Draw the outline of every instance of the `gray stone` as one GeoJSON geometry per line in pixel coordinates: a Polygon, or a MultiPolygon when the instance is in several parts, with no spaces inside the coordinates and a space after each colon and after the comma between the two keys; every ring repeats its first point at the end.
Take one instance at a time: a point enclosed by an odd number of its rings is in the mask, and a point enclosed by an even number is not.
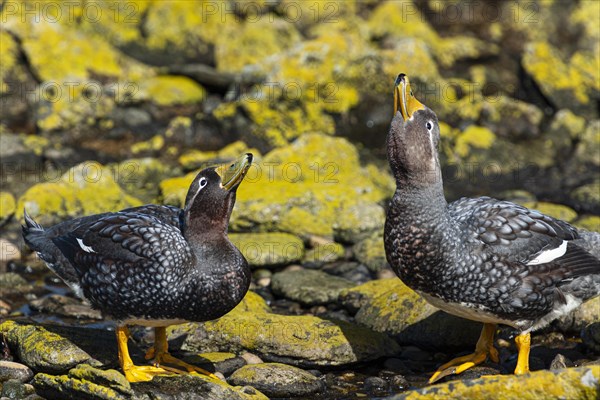
{"type": "Polygon", "coordinates": [[[0,273],[0,292],[5,296],[12,294],[21,294],[29,292],[33,287],[22,277],[16,273],[8,272],[6,273],[0,273]]]}
{"type": "Polygon", "coordinates": [[[30,307],[34,310],[62,315],[63,316],[78,318],[95,319],[99,320],[102,319],[102,315],[100,311],[93,309],[89,305],[83,304],[80,300],[65,296],[63,295],[53,294],[30,302],[30,307]]]}
{"type": "Polygon", "coordinates": [[[326,304],[337,300],[339,293],[343,290],[354,286],[354,283],[346,279],[330,275],[321,271],[304,269],[293,271],[285,271],[274,274],[272,278],[272,290],[274,294],[308,305],[326,304]]]}
{"type": "Polygon", "coordinates": [[[311,374],[299,368],[284,364],[278,363],[264,363],[245,366],[234,372],[229,379],[229,382],[234,385],[248,385],[254,387],[270,397],[297,397],[314,395],[325,390],[325,385],[323,381],[311,374]]]}
{"type": "Polygon", "coordinates": [[[7,381],[11,379],[16,380],[22,382],[28,382],[33,377],[33,373],[30,368],[25,365],[19,363],[8,361],[0,361],[0,383],[7,381]]]}

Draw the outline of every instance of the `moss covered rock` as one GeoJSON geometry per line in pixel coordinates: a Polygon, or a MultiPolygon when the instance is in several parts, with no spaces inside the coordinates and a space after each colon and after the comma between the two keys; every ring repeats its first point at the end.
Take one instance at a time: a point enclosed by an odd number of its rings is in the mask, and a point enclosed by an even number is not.
{"type": "Polygon", "coordinates": [[[383,237],[378,235],[374,235],[359,242],[352,247],[353,252],[356,259],[363,264],[365,264],[370,271],[375,272],[382,270],[388,265],[385,252],[383,237]]]}
{"type": "Polygon", "coordinates": [[[546,370],[537,371],[522,375],[503,375],[487,376],[476,379],[461,381],[453,381],[435,385],[390,397],[389,400],[430,400],[446,398],[492,398],[500,400],[535,400],[540,398],[555,400],[570,398],[585,399],[596,399],[600,394],[600,366],[589,366],[591,367],[569,368],[550,371],[546,370]]]}
{"type": "Polygon", "coordinates": [[[336,300],[342,290],[354,286],[354,283],[346,279],[334,276],[318,270],[309,270],[304,269],[300,270],[285,271],[274,274],[272,278],[271,287],[274,294],[308,305],[326,304],[336,300]]]}
{"type": "Polygon", "coordinates": [[[345,249],[343,245],[333,242],[325,242],[314,245],[314,247],[306,251],[302,263],[311,266],[318,267],[324,264],[336,261],[344,257],[345,253],[345,249]]]}
{"type": "Polygon", "coordinates": [[[342,301],[352,308],[361,306],[355,316],[356,321],[376,331],[391,334],[401,344],[433,349],[448,348],[470,348],[477,340],[482,324],[456,317],[437,310],[399,280],[395,278],[378,280],[355,287],[350,291],[342,292],[342,301]]]}
{"type": "Polygon", "coordinates": [[[35,371],[53,374],[65,372],[79,364],[90,361],[92,357],[68,340],[39,326],[27,325],[20,325],[13,321],[6,321],[0,325],[0,332],[3,332],[11,349],[14,349],[18,359],[35,371]]]}
{"type": "Polygon", "coordinates": [[[569,222],[573,221],[577,218],[577,214],[574,210],[569,207],[563,205],[545,202],[525,202],[521,204],[528,208],[537,210],[542,213],[551,216],[551,217],[569,222]]]}
{"type": "Polygon", "coordinates": [[[230,234],[229,238],[243,254],[252,267],[272,267],[290,264],[301,260],[304,253],[304,245],[302,240],[294,235],[283,233],[241,233],[239,234],[230,234]]]}
{"type": "MultiPolygon", "coordinates": [[[[262,160],[251,167],[245,180],[238,190],[236,206],[233,212],[230,227],[231,231],[276,231],[289,232],[301,236],[314,235],[328,237],[333,237],[333,226],[347,208],[360,204],[378,202],[390,195],[388,188],[371,176],[370,170],[360,167],[359,157],[356,148],[345,139],[316,134],[307,134],[296,140],[293,144],[276,149],[264,156],[262,160]]],[[[197,173],[191,173],[183,177],[164,180],[160,185],[165,202],[179,205],[183,204],[188,188],[197,173]]]]}
{"type": "Polygon", "coordinates": [[[115,181],[111,169],[96,162],[89,161],[80,164],[70,169],[55,182],[40,183],[31,187],[20,197],[17,207],[17,214],[21,219],[24,209],[41,224],[50,225],[64,219],[104,212],[120,210],[124,208],[142,205],[141,201],[136,198],[125,193],[115,181]]]}
{"type": "Polygon", "coordinates": [[[591,231],[600,232],[600,216],[591,216],[587,215],[589,216],[583,216],[577,219],[574,223],[575,226],[586,229],[591,231]]]}
{"type": "Polygon", "coordinates": [[[279,363],[263,363],[259,364],[247,365],[234,372],[228,380],[235,385],[248,385],[256,388],[269,397],[283,398],[309,396],[325,391],[325,385],[323,381],[311,374],[303,370],[293,366],[279,363]]]}
{"type": "MultiPolygon", "coordinates": [[[[23,277],[16,273],[12,272],[7,272],[5,273],[0,273],[0,287],[3,297],[13,294],[25,294],[31,291],[33,288],[23,277]]],[[[8,261],[16,259],[16,255],[18,254],[18,248],[13,248],[8,244],[10,242],[2,240],[0,243],[5,247],[2,250],[2,258],[0,262],[5,263],[8,261]]]]}
{"type": "Polygon", "coordinates": [[[334,238],[338,241],[348,243],[356,243],[372,235],[376,232],[382,231],[383,226],[385,223],[385,212],[383,208],[377,204],[369,203],[362,203],[343,209],[333,227],[334,233],[334,238]]]}
{"type": "Polygon", "coordinates": [[[7,222],[9,218],[11,218],[14,213],[16,209],[16,204],[15,199],[11,193],[7,192],[0,192],[0,226],[7,222]]]}
{"type": "Polygon", "coordinates": [[[157,159],[149,157],[141,158],[128,159],[115,164],[110,164],[107,166],[111,171],[115,181],[125,191],[134,195],[145,203],[155,203],[160,191],[159,185],[161,181],[170,177],[180,172],[157,159]]]}
{"type": "Polygon", "coordinates": [[[262,298],[253,292],[248,292],[245,298],[234,310],[217,320],[198,324],[187,324],[169,328],[174,337],[181,335],[186,337],[181,349],[191,351],[229,351],[238,352],[244,349],[261,355],[264,359],[280,361],[293,365],[311,367],[333,365],[342,365],[371,360],[395,354],[399,351],[398,345],[386,335],[346,322],[322,319],[314,316],[289,316],[273,314],[262,298]]]}
{"type": "Polygon", "coordinates": [[[203,101],[206,95],[204,88],[194,81],[189,78],[181,76],[156,76],[145,80],[139,84],[139,88],[134,97],[138,100],[144,100],[153,102],[160,106],[181,105],[199,103],[203,101]]]}

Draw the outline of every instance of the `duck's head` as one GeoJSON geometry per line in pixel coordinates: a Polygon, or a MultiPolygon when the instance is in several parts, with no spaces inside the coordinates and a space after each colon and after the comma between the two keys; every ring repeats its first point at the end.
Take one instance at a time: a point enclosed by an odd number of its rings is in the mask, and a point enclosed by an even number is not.
{"type": "Polygon", "coordinates": [[[214,229],[221,231],[226,231],[235,201],[237,189],[247,173],[253,158],[252,153],[246,153],[233,162],[204,169],[196,176],[189,189],[186,198],[184,209],[184,224],[187,228],[193,226],[193,230],[201,229],[207,231],[214,229]]]}
{"type": "Polygon", "coordinates": [[[422,186],[440,182],[440,169],[437,149],[440,136],[439,124],[436,114],[426,106],[421,103],[414,97],[408,78],[405,74],[399,74],[395,82],[394,95],[394,115],[388,135],[387,142],[388,157],[392,171],[398,183],[404,185],[422,186]]]}

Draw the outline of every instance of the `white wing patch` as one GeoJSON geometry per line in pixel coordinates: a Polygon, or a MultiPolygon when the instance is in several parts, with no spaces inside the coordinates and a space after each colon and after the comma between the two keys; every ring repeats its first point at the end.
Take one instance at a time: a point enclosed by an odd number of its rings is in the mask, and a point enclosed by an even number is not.
{"type": "Polygon", "coordinates": [[[529,265],[537,265],[541,264],[548,263],[564,255],[567,250],[567,246],[568,242],[564,239],[560,246],[549,250],[544,250],[534,256],[535,257],[526,264],[529,265]]]}
{"type": "Polygon", "coordinates": [[[79,238],[76,238],[79,245],[82,250],[89,253],[96,253],[90,246],[86,246],[83,242],[83,240],[79,238]]]}

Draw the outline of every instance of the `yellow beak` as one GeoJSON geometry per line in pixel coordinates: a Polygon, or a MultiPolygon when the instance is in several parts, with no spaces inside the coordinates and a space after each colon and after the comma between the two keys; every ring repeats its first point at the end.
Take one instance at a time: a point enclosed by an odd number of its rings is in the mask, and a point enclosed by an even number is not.
{"type": "Polygon", "coordinates": [[[394,115],[399,111],[400,111],[404,120],[408,120],[415,111],[426,108],[414,96],[408,78],[405,74],[401,73],[398,76],[395,82],[394,95],[394,115]]]}
{"type": "Polygon", "coordinates": [[[221,165],[215,168],[215,172],[221,177],[222,187],[228,191],[237,186],[244,178],[252,162],[253,156],[251,153],[246,153],[235,161],[236,162],[221,165]]]}

